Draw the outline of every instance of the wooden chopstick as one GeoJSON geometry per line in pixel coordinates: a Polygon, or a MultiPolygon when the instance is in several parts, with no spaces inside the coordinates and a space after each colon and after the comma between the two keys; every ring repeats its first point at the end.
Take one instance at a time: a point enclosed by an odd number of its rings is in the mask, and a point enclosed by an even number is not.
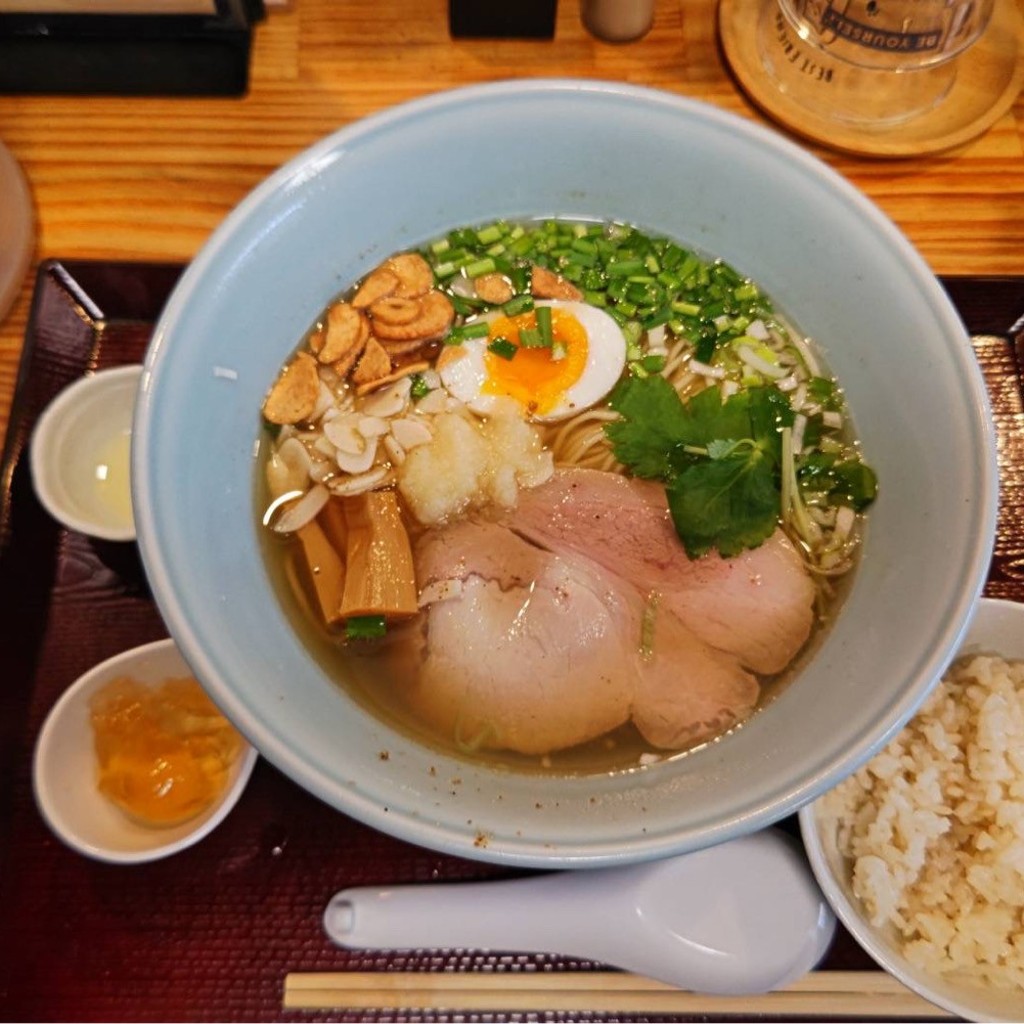
{"type": "Polygon", "coordinates": [[[423,1010],[521,1012],[539,1011],[650,1014],[769,1014],[820,1017],[842,1015],[858,1017],[949,1019],[954,1016],[917,995],[893,977],[881,971],[813,971],[784,990],[756,996],[732,997],[699,995],[628,972],[423,972],[339,972],[289,973],[285,979],[283,1005],[285,1009],[418,1009],[423,1010]]]}

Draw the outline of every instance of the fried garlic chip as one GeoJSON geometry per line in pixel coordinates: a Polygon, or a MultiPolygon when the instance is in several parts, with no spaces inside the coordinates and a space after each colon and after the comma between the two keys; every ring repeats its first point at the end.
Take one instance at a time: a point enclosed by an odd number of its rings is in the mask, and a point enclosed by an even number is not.
{"type": "Polygon", "coordinates": [[[334,364],[336,372],[341,376],[345,376],[362,352],[370,334],[370,326],[365,314],[347,302],[338,302],[328,310],[325,338],[317,356],[321,363],[334,364]]]}
{"type": "Polygon", "coordinates": [[[451,302],[443,292],[432,290],[419,299],[419,309],[415,319],[401,323],[394,323],[374,318],[374,332],[382,341],[389,342],[427,341],[442,337],[447,331],[454,320],[455,312],[451,302]]]}
{"type": "Polygon", "coordinates": [[[390,356],[377,339],[371,336],[368,341],[361,357],[352,374],[352,380],[356,385],[365,384],[383,378],[391,372],[392,365],[390,356]]]}
{"type": "Polygon", "coordinates": [[[271,389],[264,403],[263,415],[269,422],[280,425],[299,423],[310,418],[315,411],[319,392],[319,378],[316,359],[308,353],[300,351],[284,369],[271,389]]]}
{"type": "Polygon", "coordinates": [[[532,269],[531,292],[534,297],[544,299],[568,300],[577,301],[583,297],[583,293],[570,282],[556,273],[542,266],[534,265],[532,269]]]}

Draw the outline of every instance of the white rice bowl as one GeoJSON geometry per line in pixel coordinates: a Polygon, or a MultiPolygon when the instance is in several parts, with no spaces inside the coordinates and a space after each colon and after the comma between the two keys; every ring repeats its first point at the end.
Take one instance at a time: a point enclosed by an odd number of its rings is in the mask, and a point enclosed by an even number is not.
{"type": "Polygon", "coordinates": [[[851,776],[800,813],[804,837],[818,879],[849,931],[883,966],[935,1004],[972,1020],[1020,1020],[1024,1015],[1024,604],[983,599],[962,651],[916,715],[892,742],[851,776]]]}

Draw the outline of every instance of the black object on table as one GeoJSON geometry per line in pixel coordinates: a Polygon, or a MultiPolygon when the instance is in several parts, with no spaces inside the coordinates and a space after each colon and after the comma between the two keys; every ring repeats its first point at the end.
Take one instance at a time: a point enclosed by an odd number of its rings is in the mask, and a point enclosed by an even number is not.
{"type": "Polygon", "coordinates": [[[554,37],[557,0],[513,0],[509,3],[499,3],[494,0],[449,0],[449,27],[452,38],[550,38],[554,37]]]}
{"type": "Polygon", "coordinates": [[[0,94],[241,96],[247,92],[253,27],[264,15],[263,0],[211,0],[211,14],[190,13],[116,14],[94,13],[0,13],[0,94]]]}

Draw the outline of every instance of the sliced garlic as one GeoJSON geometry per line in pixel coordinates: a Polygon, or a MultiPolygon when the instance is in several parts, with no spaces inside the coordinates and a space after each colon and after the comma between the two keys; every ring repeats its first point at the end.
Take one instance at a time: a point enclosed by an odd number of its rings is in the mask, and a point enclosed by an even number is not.
{"type": "Polygon", "coordinates": [[[311,418],[314,421],[320,418],[330,409],[334,407],[335,403],[335,396],[329,387],[320,379],[318,395],[314,412],[311,418]]]}
{"type": "Polygon", "coordinates": [[[383,436],[389,432],[389,424],[387,420],[378,416],[374,416],[362,415],[357,422],[357,430],[367,439],[383,436]]]}
{"type": "Polygon", "coordinates": [[[351,474],[360,474],[366,472],[375,462],[378,444],[376,439],[366,439],[364,443],[364,450],[360,453],[350,453],[339,448],[336,457],[337,464],[344,472],[351,474]]]}
{"type": "Polygon", "coordinates": [[[309,475],[312,461],[304,444],[297,437],[292,436],[279,445],[271,454],[266,467],[266,478],[271,497],[275,499],[288,492],[305,490],[309,482],[309,475]]]}
{"type": "Polygon", "coordinates": [[[406,417],[393,420],[391,424],[391,433],[394,438],[404,449],[408,450],[423,444],[429,443],[432,439],[432,433],[425,423],[420,420],[406,417]]]}
{"type": "Polygon", "coordinates": [[[314,442],[313,446],[314,450],[327,457],[333,459],[335,455],[336,446],[332,443],[326,435],[322,435],[314,442]]]}
{"type": "Polygon", "coordinates": [[[389,476],[390,470],[388,466],[379,466],[368,472],[357,475],[337,478],[329,482],[328,486],[333,494],[343,496],[350,496],[374,489],[384,483],[389,476]]]}
{"type": "Polygon", "coordinates": [[[383,438],[383,444],[389,459],[394,466],[400,466],[406,461],[406,450],[397,442],[393,436],[389,435],[383,438]]]}
{"type": "Polygon", "coordinates": [[[331,461],[317,461],[312,464],[310,471],[310,478],[315,483],[324,483],[329,478],[337,473],[337,467],[332,455],[331,461]]]}
{"type": "Polygon", "coordinates": [[[291,533],[306,525],[316,517],[323,508],[330,496],[328,489],[323,484],[316,484],[293,504],[286,508],[282,514],[273,525],[273,529],[279,533],[291,533]]]}
{"type": "Polygon", "coordinates": [[[411,380],[406,376],[388,386],[370,394],[361,405],[360,411],[363,415],[388,418],[398,415],[404,411],[411,387],[411,380]]]}
{"type": "Polygon", "coordinates": [[[445,411],[448,399],[447,393],[443,389],[439,388],[431,391],[416,403],[416,411],[425,415],[431,415],[440,413],[445,411]]]}
{"type": "Polygon", "coordinates": [[[361,456],[367,447],[367,439],[357,428],[357,421],[354,417],[346,415],[332,420],[324,426],[324,435],[331,444],[340,452],[353,456],[361,456]]]}

